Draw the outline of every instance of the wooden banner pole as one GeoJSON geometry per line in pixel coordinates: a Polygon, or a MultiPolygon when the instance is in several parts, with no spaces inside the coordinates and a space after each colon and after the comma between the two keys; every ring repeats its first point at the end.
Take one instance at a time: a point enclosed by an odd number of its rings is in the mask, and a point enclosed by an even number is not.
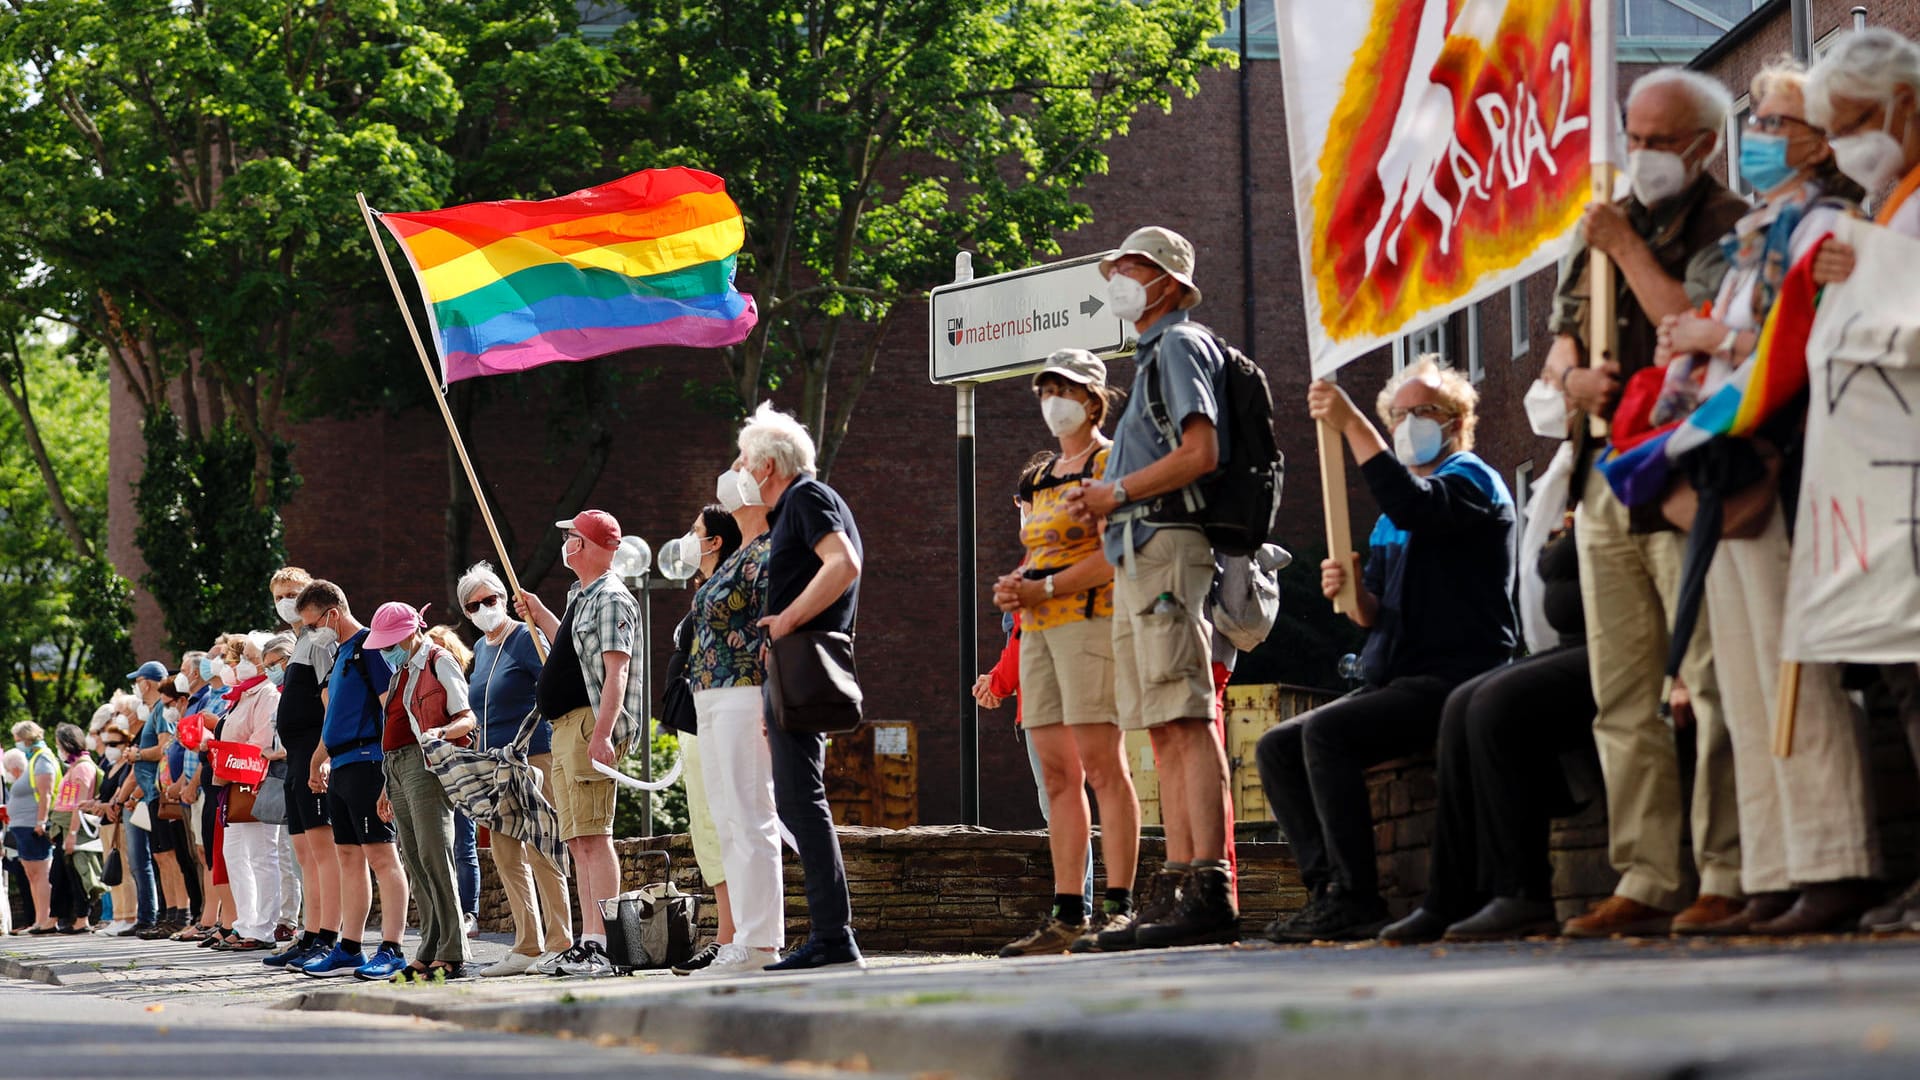
{"type": "MultiPolygon", "coordinates": [[[[1339,431],[1324,421],[1317,421],[1317,443],[1324,515],[1329,557],[1340,561],[1347,571],[1344,586],[1332,601],[1333,611],[1351,615],[1357,613],[1357,569],[1351,564],[1353,551],[1347,493],[1344,438],[1339,431]]],[[[1329,383],[1335,382],[1335,376],[1330,374],[1323,379],[1329,383]]]]}
{"type": "Polygon", "coordinates": [[[1784,759],[1792,755],[1801,671],[1801,663],[1794,661],[1782,661],[1779,674],[1778,695],[1772,751],[1775,757],[1784,759]]]}
{"type": "MultiPolygon", "coordinates": [[[[417,327],[375,221],[375,215],[362,193],[356,193],[356,199],[372,241],[424,370],[453,446],[462,464],[473,495],[498,556],[501,571],[511,592],[518,594],[523,592],[462,438],[440,385],[440,381],[417,327]]],[[[547,649],[540,634],[535,632],[532,637],[537,653],[542,661],[546,659],[547,649]]]]}
{"type": "MultiPolygon", "coordinates": [[[[1618,111],[1614,53],[1613,4],[1594,0],[1590,5],[1590,129],[1591,201],[1610,205],[1614,197],[1616,166],[1613,155],[1618,111]]],[[[1585,363],[1593,368],[1615,359],[1617,335],[1615,267],[1609,257],[1590,246],[1588,250],[1589,298],[1585,363]]],[[[1602,417],[1588,416],[1588,434],[1604,440],[1609,426],[1602,417]]]]}

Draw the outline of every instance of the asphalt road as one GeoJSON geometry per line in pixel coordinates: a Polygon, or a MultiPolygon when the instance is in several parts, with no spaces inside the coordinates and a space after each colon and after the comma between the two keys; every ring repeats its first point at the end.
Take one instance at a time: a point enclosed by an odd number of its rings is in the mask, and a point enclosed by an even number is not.
{"type": "Polygon", "coordinates": [[[643,1045],[601,1045],[593,1042],[475,1031],[419,1019],[278,1011],[254,1005],[199,1005],[183,1000],[142,1004],[25,982],[0,980],[0,1075],[12,1080],[219,1078],[223,1079],[353,1077],[381,1080],[404,1076],[557,1080],[571,1077],[790,1078],[840,1075],[831,1068],[785,1069],[754,1062],[660,1054],[643,1045]]]}

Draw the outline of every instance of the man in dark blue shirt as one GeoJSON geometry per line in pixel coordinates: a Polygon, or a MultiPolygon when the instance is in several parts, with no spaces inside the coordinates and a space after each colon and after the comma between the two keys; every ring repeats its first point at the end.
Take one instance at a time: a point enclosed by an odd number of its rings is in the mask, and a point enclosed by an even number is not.
{"type": "Polygon", "coordinates": [[[369,980],[386,980],[407,966],[400,944],[409,898],[408,884],[395,848],[396,835],[383,785],[381,739],[384,720],[384,697],[390,687],[393,672],[378,651],[364,648],[368,630],[354,619],[343,592],[329,580],[314,580],[296,598],[296,610],[305,628],[340,644],[327,682],[320,744],[310,763],[310,787],[328,793],[331,827],[340,873],[341,937],[328,953],[308,961],[300,969],[311,977],[355,976],[369,980]],[[372,902],[370,871],[381,892],[382,942],[371,958],[364,953],[361,939],[372,902]]]}
{"type": "MultiPolygon", "coordinates": [[[[1260,739],[1255,756],[1264,789],[1312,896],[1305,911],[1273,921],[1266,933],[1275,940],[1334,940],[1374,936],[1387,924],[1387,909],[1379,894],[1371,814],[1364,770],[1374,764],[1432,748],[1448,693],[1462,682],[1509,659],[1518,637],[1511,601],[1514,504],[1500,476],[1471,452],[1477,393],[1464,377],[1425,358],[1390,381],[1378,405],[1392,437],[1392,447],[1337,386],[1320,380],[1309,389],[1309,414],[1341,432],[1381,510],[1352,620],[1371,631],[1362,654],[1363,689],[1273,728],[1260,739]]],[[[1342,592],[1357,555],[1322,562],[1322,591],[1330,600],[1342,592]]]]}

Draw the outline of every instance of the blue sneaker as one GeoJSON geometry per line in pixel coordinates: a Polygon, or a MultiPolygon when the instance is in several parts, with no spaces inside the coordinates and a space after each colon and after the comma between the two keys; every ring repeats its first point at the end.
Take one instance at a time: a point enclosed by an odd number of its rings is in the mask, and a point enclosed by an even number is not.
{"type": "Polygon", "coordinates": [[[390,949],[383,946],[375,952],[371,958],[353,972],[355,978],[366,981],[386,981],[407,968],[407,961],[403,953],[397,949],[390,949]]]}
{"type": "Polygon", "coordinates": [[[834,942],[811,937],[780,961],[764,968],[767,973],[784,973],[806,971],[842,965],[850,966],[855,969],[865,969],[865,961],[850,933],[846,938],[834,942]]]}
{"type": "Polygon", "coordinates": [[[316,946],[303,945],[297,940],[280,951],[264,956],[261,961],[264,966],[271,968],[280,968],[297,967],[320,954],[316,946]]]}
{"type": "Polygon", "coordinates": [[[301,970],[306,976],[318,978],[343,977],[353,975],[356,970],[367,963],[367,959],[362,952],[349,952],[336,943],[328,952],[303,964],[301,970]]]}

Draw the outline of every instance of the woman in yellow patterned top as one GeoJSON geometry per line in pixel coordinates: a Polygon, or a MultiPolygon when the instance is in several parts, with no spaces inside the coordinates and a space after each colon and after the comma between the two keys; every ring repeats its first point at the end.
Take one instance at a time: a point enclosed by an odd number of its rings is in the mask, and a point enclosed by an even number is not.
{"type": "Polygon", "coordinates": [[[1106,928],[1124,927],[1131,919],[1131,891],[1138,852],[1139,810],[1117,721],[1111,636],[1113,568],[1102,555],[1100,524],[1082,525],[1069,516],[1063,494],[1085,481],[1101,477],[1110,443],[1099,428],[1115,411],[1116,396],[1106,385],[1104,363],[1084,349],[1055,352],[1033,383],[1044,420],[1059,442],[1058,451],[1032,467],[1021,480],[1020,500],[1031,505],[1021,533],[1026,556],[1021,566],[995,583],[994,600],[1002,610],[1021,612],[1020,686],[1023,728],[1040,758],[1049,806],[1049,838],[1055,878],[1055,903],[1042,927],[1002,949],[1002,957],[1090,950],[1094,941],[1082,891],[1091,824],[1086,788],[1091,785],[1100,810],[1107,891],[1103,905],[1106,928]]]}

